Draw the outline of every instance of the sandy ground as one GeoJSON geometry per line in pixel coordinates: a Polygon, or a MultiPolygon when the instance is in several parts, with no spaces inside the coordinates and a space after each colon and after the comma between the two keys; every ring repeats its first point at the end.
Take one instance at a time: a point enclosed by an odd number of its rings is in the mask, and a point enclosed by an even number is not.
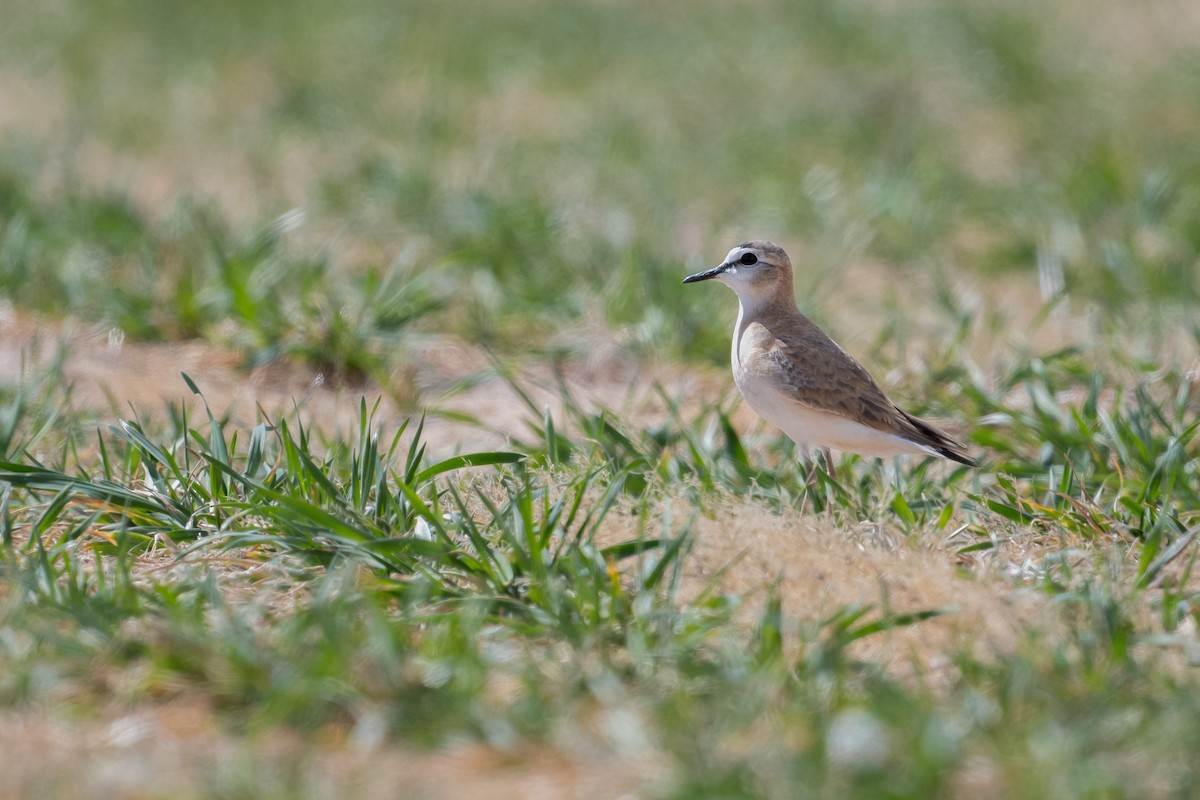
{"type": "MultiPolygon", "coordinates": [[[[392,430],[406,418],[428,413],[423,438],[432,453],[438,456],[504,446],[512,434],[524,434],[533,415],[519,396],[493,368],[485,351],[450,337],[428,336],[414,342],[406,359],[418,365],[414,373],[397,379],[416,382],[416,391],[406,390],[398,394],[419,396],[423,405],[400,409],[378,386],[335,386],[305,367],[277,362],[247,372],[237,354],[199,341],[165,344],[123,341],[102,327],[49,322],[21,314],[0,312],[0,383],[14,383],[53,360],[60,348],[64,348],[63,377],[76,407],[124,418],[162,414],[167,405],[187,401],[195,411],[204,411],[180,375],[185,372],[197,385],[216,415],[228,414],[234,425],[254,425],[261,409],[273,417],[299,411],[304,422],[331,434],[357,431],[361,401],[381,400],[378,420],[392,430]],[[452,418],[462,413],[480,420],[477,425],[452,418]]],[[[699,409],[701,398],[713,399],[730,390],[730,380],[714,371],[689,374],[678,368],[648,368],[612,351],[602,351],[593,359],[563,365],[564,376],[575,400],[586,407],[611,409],[636,423],[662,414],[664,406],[653,390],[656,381],[686,406],[699,409]]],[[[548,407],[559,417],[564,407],[553,370],[544,364],[515,369],[515,376],[541,410],[548,407]]],[[[751,412],[743,409],[747,425],[755,423],[751,412]]]]}

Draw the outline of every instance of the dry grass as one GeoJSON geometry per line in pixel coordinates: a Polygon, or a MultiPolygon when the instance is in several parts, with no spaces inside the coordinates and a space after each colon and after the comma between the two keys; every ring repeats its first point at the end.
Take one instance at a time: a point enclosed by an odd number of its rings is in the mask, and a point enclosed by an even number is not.
{"type": "MultiPolygon", "coordinates": [[[[685,594],[702,590],[715,578],[721,591],[763,599],[769,587],[775,587],[792,630],[799,621],[825,617],[846,606],[871,606],[897,614],[952,608],[953,612],[918,625],[898,629],[860,641],[854,654],[898,673],[914,667],[930,674],[948,666],[948,656],[961,648],[983,656],[1011,650],[1020,639],[1020,631],[1038,623],[1046,602],[990,567],[971,574],[955,565],[955,554],[947,548],[922,546],[914,537],[890,536],[875,523],[865,523],[857,531],[811,515],[773,514],[748,501],[731,499],[711,518],[701,520],[695,527],[693,556],[686,563],[685,594]]],[[[747,606],[747,622],[758,618],[758,602],[747,606]]]]}

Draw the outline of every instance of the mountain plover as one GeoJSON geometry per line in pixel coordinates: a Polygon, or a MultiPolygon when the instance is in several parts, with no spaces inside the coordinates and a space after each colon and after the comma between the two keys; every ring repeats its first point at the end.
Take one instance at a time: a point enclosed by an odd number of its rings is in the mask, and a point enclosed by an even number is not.
{"type": "Polygon", "coordinates": [[[942,457],[970,466],[978,466],[961,444],[927,423],[906,412],[889,399],[864,368],[799,311],[795,302],[791,262],[783,249],[770,242],[748,242],[731,249],[722,265],[684,278],[684,284],[713,279],[730,287],[737,295],[740,306],[732,340],[732,366],[735,383],[751,408],[794,440],[807,455],[810,448],[832,448],[868,456],[883,457],[911,454],[942,457]]]}

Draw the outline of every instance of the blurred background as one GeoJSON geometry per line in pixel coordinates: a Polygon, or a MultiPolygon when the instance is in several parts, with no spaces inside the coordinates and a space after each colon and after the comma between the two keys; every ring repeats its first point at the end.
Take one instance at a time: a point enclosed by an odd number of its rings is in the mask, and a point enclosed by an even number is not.
{"type": "Polygon", "coordinates": [[[1079,339],[1120,327],[1132,315],[1142,328],[1194,326],[1200,231],[1200,7],[1184,1],[999,0],[662,2],[524,0],[284,1],[7,0],[0,32],[0,295],[21,311],[110,325],[124,336],[147,341],[204,340],[242,352],[251,366],[286,354],[343,377],[389,379],[404,359],[406,337],[433,331],[521,354],[578,354],[604,340],[633,355],[724,363],[733,301],[724,290],[681,288],[680,278],[748,238],[776,239],[793,253],[801,308],[845,338],[863,327],[883,350],[909,300],[939,307],[950,328],[1062,301],[1093,310],[1079,339]]]}

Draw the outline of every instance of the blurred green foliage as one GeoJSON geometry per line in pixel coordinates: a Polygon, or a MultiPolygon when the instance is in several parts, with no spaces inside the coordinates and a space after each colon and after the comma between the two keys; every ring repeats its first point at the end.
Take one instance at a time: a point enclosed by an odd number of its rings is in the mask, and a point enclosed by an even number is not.
{"type": "MultiPolygon", "coordinates": [[[[242,249],[293,207],[304,208],[306,224],[289,247],[300,273],[318,251],[337,261],[315,284],[332,296],[355,292],[345,275],[386,266],[401,252],[450,301],[443,315],[407,320],[514,347],[588,317],[619,327],[633,346],[714,359],[723,353],[723,297],[681,293],[677,279],[747,237],[771,237],[790,245],[808,288],[853,260],[885,263],[899,274],[929,268],[1022,274],[1049,298],[1058,292],[1117,311],[1156,302],[1196,302],[1200,223],[1200,110],[1194,40],[1160,14],[1138,14],[1136,5],[938,0],[899,4],[768,0],[751,4],[598,2],[306,1],[152,3],[102,0],[46,10],[31,1],[8,8],[0,37],[0,77],[27,90],[0,138],[0,290],[23,305],[113,321],[137,336],[218,336],[232,308],[203,296],[221,284],[190,232],[199,224],[226,251],[242,249]]],[[[320,313],[298,309],[296,338],[322,341],[320,313]]],[[[264,330],[267,349],[285,334],[264,330]]],[[[579,344],[551,337],[550,349],[579,344]]]]}

